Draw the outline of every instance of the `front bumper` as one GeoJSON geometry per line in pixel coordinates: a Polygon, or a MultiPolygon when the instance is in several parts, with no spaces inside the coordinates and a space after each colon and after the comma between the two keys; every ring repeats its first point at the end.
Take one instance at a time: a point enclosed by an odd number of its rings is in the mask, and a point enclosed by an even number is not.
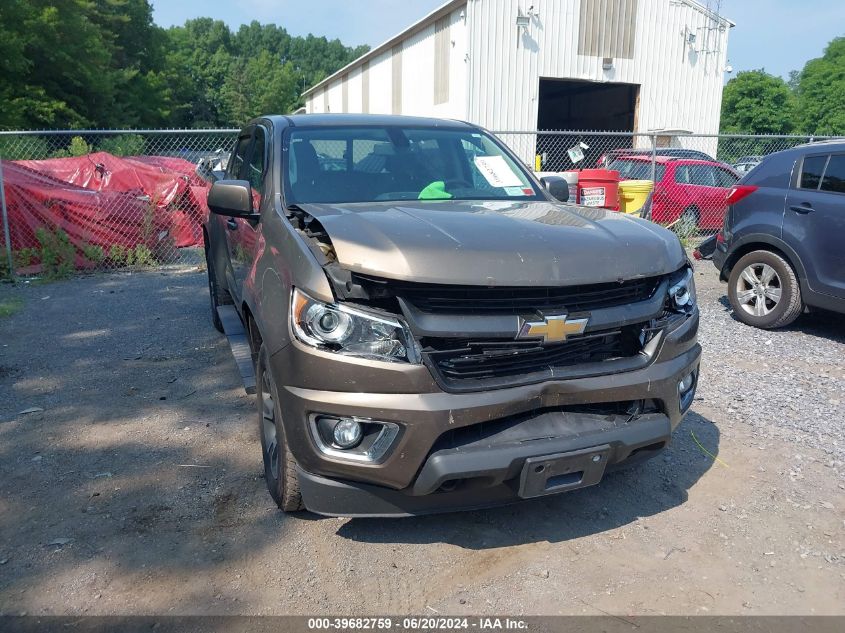
{"type": "Polygon", "coordinates": [[[699,365],[701,350],[696,341],[698,318],[697,310],[665,337],[651,364],[633,371],[464,393],[442,392],[425,367],[399,365],[379,376],[373,365],[350,360],[354,367],[342,366],[335,355],[327,357],[292,344],[270,358],[279,393],[279,403],[289,446],[298,464],[304,504],[311,511],[332,515],[403,515],[479,507],[511,502],[523,498],[516,483],[526,459],[607,445],[606,466],[627,463],[635,452],[641,458],[655,453],[669,441],[671,432],[683,418],[679,403],[678,380],[699,365]],[[349,462],[320,453],[305,422],[312,413],[340,416],[353,416],[397,423],[403,428],[394,446],[382,463],[349,462]],[[447,454],[439,450],[444,436],[449,432],[493,423],[522,430],[524,437],[503,436],[490,439],[482,452],[462,447],[447,454]],[[589,405],[647,400],[656,404],[656,411],[635,417],[599,415],[587,412],[589,405]],[[545,432],[528,438],[540,417],[557,413],[551,428],[545,432]],[[363,392],[322,389],[334,383],[363,392]],[[448,488],[454,480],[459,483],[455,489],[448,488]]]}
{"type": "Polygon", "coordinates": [[[569,414],[542,414],[535,421],[545,416],[559,419],[541,421],[550,426],[557,420],[558,431],[567,426],[568,433],[539,440],[519,440],[485,446],[465,447],[436,451],[429,456],[413,486],[400,491],[370,484],[328,478],[298,469],[298,478],[304,503],[307,509],[315,513],[332,516],[375,516],[394,517],[472,509],[508,504],[529,498],[577,489],[598,483],[606,469],[632,464],[656,455],[669,441],[672,429],[669,418],[661,414],[646,414],[628,424],[624,415],[612,420],[602,415],[569,414]],[[553,476],[562,482],[556,485],[552,477],[542,479],[538,486],[525,485],[532,468],[545,467],[553,463],[560,464],[553,476]]]}

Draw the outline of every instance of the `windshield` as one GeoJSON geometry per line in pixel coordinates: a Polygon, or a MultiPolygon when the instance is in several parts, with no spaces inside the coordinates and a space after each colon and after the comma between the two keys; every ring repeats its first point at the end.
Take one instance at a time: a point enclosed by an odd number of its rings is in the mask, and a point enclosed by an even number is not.
{"type": "Polygon", "coordinates": [[[377,127],[292,128],[288,140],[288,155],[285,191],[287,203],[342,203],[411,200],[471,200],[542,199],[523,169],[487,134],[471,129],[464,130],[391,126],[377,127]]]}
{"type": "MultiPolygon", "coordinates": [[[[650,180],[652,177],[652,166],[651,161],[633,160],[620,159],[613,161],[607,169],[619,171],[621,180],[650,180]]],[[[665,171],[665,165],[661,164],[655,164],[655,181],[662,181],[665,171]]]]}

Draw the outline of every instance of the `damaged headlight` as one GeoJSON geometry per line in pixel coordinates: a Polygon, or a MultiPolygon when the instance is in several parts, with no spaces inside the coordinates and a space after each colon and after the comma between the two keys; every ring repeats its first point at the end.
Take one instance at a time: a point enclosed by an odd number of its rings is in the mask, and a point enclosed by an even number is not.
{"type": "Polygon", "coordinates": [[[670,309],[680,312],[690,312],[696,304],[696,292],[693,271],[691,267],[685,267],[675,273],[670,277],[667,302],[670,309]]]}
{"type": "Polygon", "coordinates": [[[291,300],[291,321],[294,333],[303,343],[345,355],[382,361],[418,363],[420,359],[412,337],[406,327],[398,320],[362,311],[340,304],[329,304],[318,301],[294,288],[291,300]]]}

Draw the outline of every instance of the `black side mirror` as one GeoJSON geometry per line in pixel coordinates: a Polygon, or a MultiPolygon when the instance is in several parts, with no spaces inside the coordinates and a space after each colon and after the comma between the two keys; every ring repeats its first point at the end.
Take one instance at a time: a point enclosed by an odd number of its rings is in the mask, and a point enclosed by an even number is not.
{"type": "Polygon", "coordinates": [[[219,215],[250,219],[254,219],[256,215],[253,209],[251,188],[249,182],[245,180],[217,180],[212,186],[208,194],[207,203],[211,212],[219,215]]]}
{"type": "Polygon", "coordinates": [[[542,184],[552,197],[561,202],[567,202],[569,199],[569,184],[564,178],[557,176],[545,176],[540,179],[542,184]]]}

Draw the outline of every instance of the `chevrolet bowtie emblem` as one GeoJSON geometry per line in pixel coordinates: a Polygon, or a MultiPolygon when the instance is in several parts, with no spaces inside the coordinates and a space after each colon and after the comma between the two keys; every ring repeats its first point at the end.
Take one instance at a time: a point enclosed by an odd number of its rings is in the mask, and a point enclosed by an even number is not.
{"type": "Polygon", "coordinates": [[[590,318],[585,318],[568,320],[567,315],[545,317],[543,321],[527,321],[523,322],[517,339],[543,338],[543,344],[565,342],[568,336],[583,334],[590,318]]]}

